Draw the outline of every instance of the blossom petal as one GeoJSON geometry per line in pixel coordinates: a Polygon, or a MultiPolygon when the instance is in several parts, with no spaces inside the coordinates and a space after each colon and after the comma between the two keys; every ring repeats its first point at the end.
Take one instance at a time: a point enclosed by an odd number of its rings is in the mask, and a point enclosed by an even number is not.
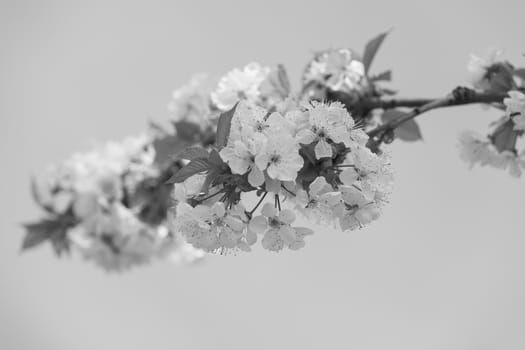
{"type": "Polygon", "coordinates": [[[278,217],[280,221],[286,224],[290,224],[294,222],[296,218],[295,214],[292,210],[286,209],[284,209],[279,213],[278,217]]]}
{"type": "Polygon", "coordinates": [[[259,234],[264,232],[266,231],[268,227],[268,223],[266,218],[265,217],[261,215],[262,216],[257,216],[252,218],[250,221],[249,226],[249,230],[259,234]]]}
{"type": "Polygon", "coordinates": [[[257,187],[261,186],[264,184],[264,180],[265,180],[264,174],[257,166],[253,166],[248,176],[248,181],[252,186],[257,187]]]}
{"type": "Polygon", "coordinates": [[[324,139],[320,139],[318,143],[316,145],[314,149],[315,153],[317,159],[319,159],[327,157],[332,157],[332,149],[331,145],[327,143],[324,139]]]}
{"type": "Polygon", "coordinates": [[[276,208],[272,204],[268,203],[265,203],[261,211],[261,212],[264,216],[269,218],[274,217],[276,216],[277,212],[276,208]]]}

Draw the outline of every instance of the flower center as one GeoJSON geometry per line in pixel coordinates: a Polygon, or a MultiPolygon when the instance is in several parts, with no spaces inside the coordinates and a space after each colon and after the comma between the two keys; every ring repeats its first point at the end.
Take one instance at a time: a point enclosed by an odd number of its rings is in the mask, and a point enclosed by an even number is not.
{"type": "Polygon", "coordinates": [[[281,222],[277,219],[274,217],[270,218],[269,219],[269,226],[273,228],[279,228],[281,226],[281,222]]]}
{"type": "Polygon", "coordinates": [[[263,122],[260,121],[257,121],[255,126],[255,130],[258,132],[262,132],[267,128],[267,124],[266,126],[263,122]]]}
{"type": "Polygon", "coordinates": [[[277,154],[275,154],[270,157],[270,163],[275,164],[280,162],[281,158],[281,156],[277,154]]]}

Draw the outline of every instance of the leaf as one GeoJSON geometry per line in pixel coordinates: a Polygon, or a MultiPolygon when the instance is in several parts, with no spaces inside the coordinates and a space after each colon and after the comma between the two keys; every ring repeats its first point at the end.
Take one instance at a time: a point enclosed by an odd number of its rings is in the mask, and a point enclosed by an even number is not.
{"type": "Polygon", "coordinates": [[[513,73],[514,75],[524,80],[525,80],[525,68],[518,68],[513,71],[513,73]]]}
{"type": "Polygon", "coordinates": [[[201,147],[188,147],[180,152],[174,157],[177,159],[182,159],[193,160],[202,158],[203,159],[207,159],[209,155],[207,150],[201,147]]]}
{"type": "Polygon", "coordinates": [[[174,122],[173,124],[176,130],[176,136],[181,139],[188,141],[193,142],[197,141],[200,137],[201,130],[199,125],[190,122],[184,121],[174,122]]]}
{"type": "Polygon", "coordinates": [[[490,87],[493,92],[500,93],[505,93],[510,90],[514,88],[513,70],[509,64],[503,63],[498,63],[491,66],[488,71],[489,77],[490,87]]]}
{"type": "Polygon", "coordinates": [[[267,85],[263,84],[261,88],[264,91],[265,87],[270,88],[272,93],[278,92],[281,98],[285,98],[289,96],[291,91],[291,85],[285,68],[283,64],[278,64],[275,70],[273,70],[268,77],[267,81],[267,85]]]}
{"type": "Polygon", "coordinates": [[[222,159],[218,151],[214,149],[210,152],[208,160],[209,164],[209,170],[205,180],[201,189],[201,192],[208,193],[209,187],[214,184],[219,176],[229,169],[226,163],[222,159]]]}
{"type": "Polygon", "coordinates": [[[194,175],[209,170],[209,163],[207,159],[197,159],[193,160],[181,169],[174,174],[169,180],[167,180],[166,184],[179,183],[184,181],[190,177],[194,175]]]}
{"type": "MultiPolygon", "coordinates": [[[[395,136],[400,139],[406,141],[414,142],[415,141],[422,140],[422,134],[419,126],[415,120],[411,119],[398,126],[394,131],[395,136]]],[[[396,120],[405,115],[406,113],[395,109],[391,109],[385,111],[382,115],[382,122],[386,123],[393,120],[396,120]]]]}
{"type": "Polygon", "coordinates": [[[44,219],[38,222],[24,225],[27,231],[22,243],[22,251],[27,250],[35,247],[41,244],[47,240],[52,240],[57,242],[66,240],[66,231],[71,225],[60,218],[55,219],[44,219]]]}
{"type": "Polygon", "coordinates": [[[380,34],[371,40],[366,44],[363,56],[363,63],[365,68],[365,72],[367,73],[376,54],[382,43],[389,32],[385,32],[380,34]]]}
{"type": "Polygon", "coordinates": [[[278,77],[280,85],[283,90],[286,94],[287,97],[290,94],[291,90],[291,86],[287,72],[283,64],[279,64],[277,65],[278,73],[278,77]]]}
{"type": "Polygon", "coordinates": [[[166,136],[158,138],[153,141],[153,146],[155,150],[155,163],[161,167],[165,165],[168,161],[173,161],[175,155],[193,143],[180,138],[176,135],[166,135],[166,136]]]}
{"type": "Polygon", "coordinates": [[[215,143],[216,147],[220,149],[224,147],[227,143],[231,127],[231,121],[236,109],[238,102],[232,109],[221,114],[219,118],[217,128],[216,139],[215,143]]]}
{"type": "Polygon", "coordinates": [[[385,71],[371,77],[370,76],[370,81],[374,82],[375,81],[391,81],[392,77],[392,73],[391,70],[387,70],[389,71],[385,71]]]}
{"type": "Polygon", "coordinates": [[[30,189],[32,197],[36,204],[37,204],[47,212],[51,214],[53,213],[53,208],[43,200],[39,192],[37,183],[34,177],[31,177],[31,180],[30,189]]]}

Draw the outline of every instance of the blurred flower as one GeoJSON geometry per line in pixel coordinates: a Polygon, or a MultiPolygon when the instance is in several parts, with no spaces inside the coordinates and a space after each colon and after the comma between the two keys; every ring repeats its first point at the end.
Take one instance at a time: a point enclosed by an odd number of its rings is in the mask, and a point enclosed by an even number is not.
{"type": "Polygon", "coordinates": [[[248,64],[242,69],[235,68],[220,79],[216,90],[211,94],[211,98],[214,104],[221,110],[225,111],[229,110],[240,100],[245,100],[253,104],[257,104],[260,100],[261,94],[260,87],[267,77],[270,72],[270,68],[261,66],[260,64],[252,62],[248,64]]]}
{"type": "Polygon", "coordinates": [[[312,60],[306,69],[303,77],[305,87],[313,82],[329,88],[334,91],[340,91],[348,93],[356,91],[360,93],[367,84],[364,65],[356,54],[349,49],[332,49],[320,53],[312,60]]]}
{"type": "Polygon", "coordinates": [[[219,116],[211,110],[211,100],[210,96],[211,92],[211,84],[206,74],[197,74],[192,78],[188,84],[174,91],[172,95],[172,101],[168,104],[168,109],[172,114],[174,122],[185,121],[190,122],[200,126],[204,129],[209,126],[211,121],[219,116]]]}
{"type": "Polygon", "coordinates": [[[525,130],[525,96],[522,92],[516,91],[509,91],[508,94],[510,97],[504,99],[504,103],[506,106],[506,113],[507,117],[511,118],[515,124],[514,129],[517,130],[525,130]]]}

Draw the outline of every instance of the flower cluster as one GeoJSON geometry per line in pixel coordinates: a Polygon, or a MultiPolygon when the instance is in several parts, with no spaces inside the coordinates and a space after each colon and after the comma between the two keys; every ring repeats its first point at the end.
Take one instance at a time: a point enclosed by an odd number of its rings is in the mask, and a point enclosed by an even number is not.
{"type": "Polygon", "coordinates": [[[203,74],[197,74],[192,78],[188,84],[176,90],[172,94],[172,99],[168,105],[168,109],[172,115],[174,123],[182,121],[193,123],[200,126],[204,129],[212,124],[214,119],[218,117],[218,113],[214,113],[213,106],[210,97],[212,89],[212,85],[207,75],[203,74]]]}
{"type": "Polygon", "coordinates": [[[141,215],[144,208],[143,201],[139,190],[144,182],[158,177],[160,171],[154,164],[155,153],[150,136],[128,137],[122,142],[110,142],[89,152],[76,154],[62,164],[52,169],[46,177],[35,182],[34,193],[38,203],[49,213],[49,218],[39,224],[31,225],[30,239],[40,235],[53,241],[55,247],[66,251],[71,247],[79,252],[85,258],[93,261],[104,269],[120,271],[135,265],[146,263],[152,259],[168,255],[185,243],[176,240],[165,224],[152,223],[145,221],[141,215]]]}
{"type": "Polygon", "coordinates": [[[275,68],[266,67],[254,62],[248,64],[242,69],[235,68],[220,79],[216,89],[212,92],[211,97],[214,104],[219,110],[224,111],[230,110],[237,102],[242,100],[252,105],[258,105],[270,109],[289,96],[289,84],[282,66],[278,66],[275,68]]]}
{"type": "Polygon", "coordinates": [[[512,89],[525,88],[525,82],[522,74],[515,70],[513,66],[503,59],[503,53],[501,50],[493,49],[489,51],[486,57],[481,57],[472,54],[467,65],[468,75],[468,79],[471,85],[478,91],[491,92],[496,92],[505,93],[512,89]]]}
{"type": "MultiPolygon", "coordinates": [[[[314,88],[317,86],[321,88],[326,87],[334,91],[339,91],[347,93],[362,93],[368,86],[368,80],[365,72],[365,68],[359,56],[353,51],[349,49],[333,49],[318,53],[306,68],[303,75],[304,85],[314,88]]],[[[308,91],[311,95],[316,92],[313,88],[308,91]]]]}
{"type": "Polygon", "coordinates": [[[241,101],[230,114],[228,134],[223,146],[210,151],[207,158],[200,155],[179,172],[188,176],[177,176],[175,189],[177,204],[174,230],[185,236],[188,242],[201,249],[211,252],[226,252],[234,250],[248,251],[261,235],[262,247],[277,252],[283,248],[298,249],[305,245],[304,237],[313,233],[311,229],[294,226],[295,210],[310,218],[335,224],[344,231],[359,228],[378,218],[381,207],[386,201],[392,178],[388,157],[371,152],[366,146],[368,137],[363,130],[355,127],[352,117],[340,102],[299,104],[289,100],[278,105],[273,112],[256,105],[241,101]],[[259,199],[252,210],[247,210],[243,201],[247,192],[258,193],[259,199]],[[262,205],[261,215],[256,215],[256,210],[262,205]],[[269,197],[273,203],[263,203],[269,197]]]}
{"type": "Polygon", "coordinates": [[[504,99],[504,104],[506,107],[505,116],[497,123],[494,131],[488,136],[483,136],[471,131],[464,131],[460,137],[460,150],[462,159],[469,163],[471,167],[477,164],[484,166],[488,165],[499,169],[508,170],[511,175],[515,177],[520,177],[525,167],[525,149],[520,152],[516,149],[517,140],[523,135],[525,124],[525,94],[518,91],[509,91],[509,97],[504,99]]]}

